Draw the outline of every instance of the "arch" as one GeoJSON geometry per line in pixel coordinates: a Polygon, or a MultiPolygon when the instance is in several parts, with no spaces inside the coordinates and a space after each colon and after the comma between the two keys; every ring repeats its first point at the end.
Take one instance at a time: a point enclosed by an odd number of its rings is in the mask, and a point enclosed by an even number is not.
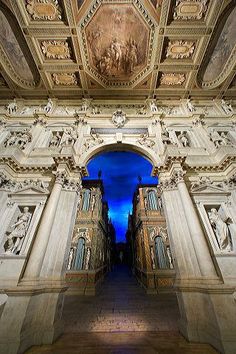
{"type": "Polygon", "coordinates": [[[80,237],[78,241],[77,248],[76,256],[74,265],[74,269],[77,270],[82,270],[83,268],[84,261],[85,249],[85,239],[82,237],[80,237]]]}
{"type": "Polygon", "coordinates": [[[108,142],[110,143],[104,143],[98,146],[96,146],[90,149],[82,155],[81,154],[80,163],[81,168],[86,169],[86,167],[91,159],[104,152],[117,151],[127,151],[135,153],[147,159],[152,165],[153,166],[152,175],[155,175],[155,168],[161,164],[161,161],[157,153],[152,150],[152,149],[144,147],[145,146],[140,146],[132,142],[126,143],[112,143],[108,142]]]}

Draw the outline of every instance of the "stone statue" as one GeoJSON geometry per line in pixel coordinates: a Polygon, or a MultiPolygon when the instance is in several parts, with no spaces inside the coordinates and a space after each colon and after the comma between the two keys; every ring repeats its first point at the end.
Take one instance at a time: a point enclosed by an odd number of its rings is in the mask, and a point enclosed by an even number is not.
{"type": "Polygon", "coordinates": [[[216,147],[218,147],[222,145],[222,139],[218,132],[214,130],[210,133],[210,138],[212,142],[213,142],[216,147]]]}
{"type": "Polygon", "coordinates": [[[71,247],[69,254],[67,269],[67,270],[71,270],[72,266],[72,264],[74,256],[75,248],[73,247],[71,247]]]}
{"type": "Polygon", "coordinates": [[[195,108],[190,99],[187,99],[186,104],[186,106],[189,112],[192,113],[195,111],[195,108]]]}
{"type": "Polygon", "coordinates": [[[48,114],[52,111],[53,105],[52,99],[50,98],[48,98],[48,101],[45,107],[44,108],[45,113],[48,114]]]}
{"type": "Polygon", "coordinates": [[[164,146],[169,145],[173,145],[174,143],[170,137],[169,136],[169,132],[164,128],[163,130],[162,128],[161,138],[164,145],[164,146]]]}
{"type": "Polygon", "coordinates": [[[157,202],[158,208],[160,211],[161,213],[162,207],[162,200],[160,196],[157,197],[157,202]]]}
{"type": "Polygon", "coordinates": [[[89,268],[91,253],[91,249],[88,247],[87,247],[85,259],[85,270],[88,270],[89,268]]]}
{"type": "Polygon", "coordinates": [[[140,145],[147,146],[145,147],[152,148],[155,144],[155,140],[154,142],[151,138],[150,140],[148,133],[144,133],[146,134],[141,134],[139,139],[137,141],[140,145]]]}
{"type": "Polygon", "coordinates": [[[232,247],[230,233],[227,223],[228,219],[224,222],[218,211],[214,208],[213,207],[209,213],[209,219],[213,228],[220,250],[229,252],[232,251],[232,247]]]}
{"type": "Polygon", "coordinates": [[[49,147],[58,147],[60,145],[61,137],[60,133],[58,130],[57,132],[53,134],[51,140],[49,144],[49,147]]]}
{"type": "Polygon", "coordinates": [[[14,229],[7,235],[7,239],[4,246],[5,250],[6,253],[15,254],[19,254],[23,244],[26,235],[28,230],[32,214],[29,211],[29,207],[24,207],[23,211],[24,212],[19,215],[17,221],[10,227],[14,229]]]}
{"type": "Polygon", "coordinates": [[[220,135],[221,141],[221,145],[226,145],[224,146],[228,145],[232,145],[231,141],[227,136],[225,132],[222,132],[218,135],[220,135]]]}
{"type": "Polygon", "coordinates": [[[227,115],[235,113],[234,112],[232,105],[224,100],[223,98],[221,101],[221,106],[224,111],[227,115]]]}
{"type": "Polygon", "coordinates": [[[168,247],[167,245],[166,250],[167,256],[169,261],[170,269],[173,269],[174,267],[171,253],[169,245],[168,247]]]}
{"type": "Polygon", "coordinates": [[[16,113],[18,107],[17,104],[15,97],[12,103],[11,101],[7,106],[6,108],[9,114],[10,115],[14,113],[16,113]]]}
{"type": "Polygon", "coordinates": [[[158,108],[155,102],[153,101],[151,101],[150,104],[150,109],[152,113],[154,113],[158,112],[158,108]]]}
{"type": "Polygon", "coordinates": [[[183,131],[182,131],[180,135],[179,134],[178,139],[183,146],[184,147],[188,147],[189,145],[189,140],[187,136],[187,133],[183,131]]]}
{"type": "Polygon", "coordinates": [[[68,127],[70,128],[64,128],[64,130],[60,143],[61,146],[73,146],[78,137],[77,133],[74,128],[68,127]]]}

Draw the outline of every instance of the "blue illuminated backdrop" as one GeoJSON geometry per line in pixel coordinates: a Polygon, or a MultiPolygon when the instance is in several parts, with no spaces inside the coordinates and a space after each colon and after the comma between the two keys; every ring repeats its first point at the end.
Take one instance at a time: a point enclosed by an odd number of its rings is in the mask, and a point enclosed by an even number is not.
{"type": "Polygon", "coordinates": [[[125,234],[127,227],[128,214],[132,209],[132,198],[138,182],[138,176],[142,176],[142,183],[157,183],[157,178],[151,176],[152,165],[148,160],[137,154],[129,152],[117,152],[109,152],[100,154],[89,162],[88,167],[89,176],[84,179],[98,179],[98,171],[101,170],[102,174],[101,178],[103,181],[105,193],[105,200],[107,200],[109,207],[109,215],[111,218],[116,230],[116,238],[117,242],[125,241],[125,234]]]}

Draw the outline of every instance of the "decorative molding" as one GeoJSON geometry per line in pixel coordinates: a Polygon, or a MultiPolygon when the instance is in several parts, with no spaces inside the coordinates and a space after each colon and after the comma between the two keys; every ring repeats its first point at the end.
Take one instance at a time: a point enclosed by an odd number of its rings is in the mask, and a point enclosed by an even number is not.
{"type": "Polygon", "coordinates": [[[184,81],[185,83],[186,78],[185,74],[179,73],[163,73],[161,74],[160,83],[162,85],[172,86],[177,85],[183,85],[184,81]]]}
{"type": "Polygon", "coordinates": [[[6,191],[13,192],[15,193],[31,189],[35,190],[41,193],[49,193],[48,188],[49,184],[48,183],[38,179],[34,180],[29,178],[22,181],[19,181],[13,180],[9,178],[2,172],[0,172],[0,189],[2,189],[6,191]]]}
{"type": "Polygon", "coordinates": [[[67,41],[57,40],[53,40],[49,41],[45,40],[41,42],[41,48],[42,52],[47,59],[71,59],[71,53],[72,55],[71,49],[67,41]]]}
{"type": "Polygon", "coordinates": [[[4,142],[5,147],[14,147],[14,146],[18,147],[23,150],[24,150],[27,144],[32,141],[32,135],[27,128],[22,131],[18,131],[10,132],[10,134],[4,142]]]}
{"type": "Polygon", "coordinates": [[[57,0],[26,0],[26,9],[27,11],[31,16],[33,20],[57,21],[62,19],[62,10],[59,5],[57,0]]]}
{"type": "Polygon", "coordinates": [[[208,0],[176,0],[176,5],[174,10],[174,14],[173,16],[174,20],[201,20],[205,14],[207,10],[207,4],[208,0]]]}
{"type": "Polygon", "coordinates": [[[66,73],[60,72],[62,73],[52,73],[51,76],[53,81],[56,86],[76,86],[79,84],[76,73],[66,73]]]}
{"type": "Polygon", "coordinates": [[[149,134],[147,133],[143,134],[141,134],[139,139],[137,141],[140,145],[145,146],[148,148],[153,148],[155,145],[155,141],[149,138],[149,134]]]}
{"type": "Polygon", "coordinates": [[[93,147],[99,145],[103,143],[103,139],[99,137],[98,133],[96,133],[96,131],[92,129],[91,128],[90,136],[91,137],[87,138],[83,145],[83,152],[85,152],[87,151],[93,147]]]}
{"type": "Polygon", "coordinates": [[[167,58],[176,59],[181,59],[188,58],[192,57],[193,54],[195,49],[195,43],[192,41],[174,40],[176,41],[169,41],[167,49],[166,56],[167,58]]]}
{"type": "Polygon", "coordinates": [[[114,112],[112,118],[112,122],[117,128],[121,128],[125,125],[126,121],[126,115],[123,111],[122,113],[122,109],[118,109],[118,110],[114,112]]]}

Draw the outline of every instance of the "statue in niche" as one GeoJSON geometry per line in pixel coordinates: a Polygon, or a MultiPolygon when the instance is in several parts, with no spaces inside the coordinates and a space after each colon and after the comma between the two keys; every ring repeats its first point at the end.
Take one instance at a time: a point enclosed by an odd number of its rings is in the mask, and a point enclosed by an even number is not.
{"type": "Polygon", "coordinates": [[[161,137],[162,141],[164,145],[164,146],[169,145],[175,145],[175,144],[172,140],[169,135],[169,133],[166,128],[163,128],[162,130],[161,137]]]}
{"type": "Polygon", "coordinates": [[[218,132],[214,130],[210,133],[210,138],[212,142],[213,142],[216,147],[218,147],[222,145],[222,139],[218,132]]]}
{"type": "Polygon", "coordinates": [[[91,251],[90,247],[87,247],[85,259],[85,270],[88,270],[89,268],[90,263],[91,251]]]}
{"type": "Polygon", "coordinates": [[[221,101],[221,106],[224,111],[227,115],[235,113],[234,112],[233,108],[231,104],[232,103],[227,102],[223,99],[221,101]]]}
{"type": "Polygon", "coordinates": [[[23,209],[23,213],[22,213],[18,216],[17,221],[10,227],[14,229],[7,235],[7,239],[4,246],[5,250],[6,253],[15,254],[19,254],[21,250],[23,243],[29,227],[31,218],[33,214],[29,212],[29,207],[24,207],[23,209]]]}
{"type": "Polygon", "coordinates": [[[174,268],[173,261],[170,249],[169,245],[168,247],[167,245],[166,250],[167,256],[169,261],[170,269],[173,269],[174,268]]]}
{"type": "Polygon", "coordinates": [[[178,136],[178,139],[183,146],[184,147],[188,147],[189,145],[189,140],[187,136],[187,132],[182,131],[178,136]]]}
{"type": "Polygon", "coordinates": [[[8,111],[9,115],[13,115],[11,114],[16,113],[18,107],[17,104],[15,97],[12,103],[11,101],[7,106],[6,109],[8,111]]]}
{"type": "Polygon", "coordinates": [[[60,145],[61,137],[60,133],[58,130],[57,132],[53,134],[51,140],[49,144],[49,147],[58,147],[60,145]]]}
{"type": "Polygon", "coordinates": [[[67,269],[67,270],[71,270],[72,267],[72,263],[74,258],[75,251],[75,247],[71,247],[69,254],[67,269]]]}
{"type": "Polygon", "coordinates": [[[232,251],[232,245],[230,233],[229,228],[227,224],[232,221],[228,218],[225,222],[222,218],[218,211],[214,208],[213,207],[209,213],[209,219],[216,237],[220,250],[229,252],[232,251]]]}
{"type": "Polygon", "coordinates": [[[71,127],[67,128],[64,128],[64,130],[60,143],[61,146],[73,146],[78,137],[77,132],[71,127]]]}
{"type": "Polygon", "coordinates": [[[50,98],[48,98],[48,101],[45,107],[44,108],[45,113],[48,114],[52,111],[53,105],[52,99],[50,98]]]}

